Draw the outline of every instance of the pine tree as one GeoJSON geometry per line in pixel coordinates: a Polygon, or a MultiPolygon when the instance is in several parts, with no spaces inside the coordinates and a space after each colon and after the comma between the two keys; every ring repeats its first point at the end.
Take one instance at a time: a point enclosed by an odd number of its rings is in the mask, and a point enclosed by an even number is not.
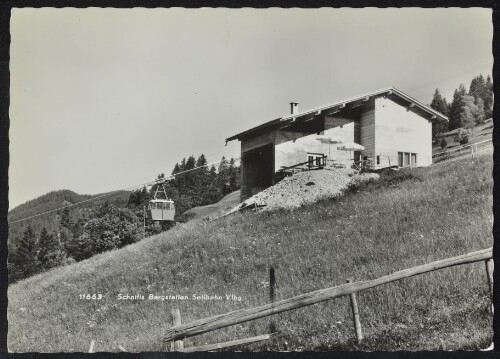
{"type": "Polygon", "coordinates": [[[196,161],[195,157],[192,155],[187,159],[185,167],[185,171],[190,171],[183,174],[182,177],[184,181],[185,186],[183,192],[183,193],[192,198],[194,197],[197,189],[196,188],[196,171],[192,171],[196,166],[196,161]]]}
{"type": "Polygon", "coordinates": [[[203,154],[201,154],[198,158],[196,162],[196,167],[206,166],[207,165],[207,161],[205,155],[203,154]]]}
{"type": "Polygon", "coordinates": [[[195,168],[196,166],[196,161],[194,156],[192,154],[188,159],[185,164],[185,170],[190,170],[195,168]]]}
{"type": "Polygon", "coordinates": [[[53,234],[49,233],[44,226],[39,238],[38,245],[40,249],[37,256],[39,262],[42,268],[46,270],[50,269],[59,265],[64,261],[65,257],[64,253],[57,238],[53,234]]]}
{"type": "Polygon", "coordinates": [[[178,163],[176,163],[172,172],[172,175],[179,173],[181,171],[180,167],[178,163]]]}
{"type": "Polygon", "coordinates": [[[209,172],[209,176],[211,183],[216,180],[217,176],[217,171],[215,165],[212,165],[209,172]]]}
{"type": "Polygon", "coordinates": [[[464,84],[460,84],[459,88],[455,90],[452,102],[450,106],[449,119],[449,124],[448,129],[451,130],[461,127],[461,119],[460,117],[463,110],[464,102],[464,98],[467,94],[464,84]]]}
{"type": "Polygon", "coordinates": [[[11,256],[9,253],[9,264],[12,264],[11,269],[9,272],[9,282],[12,282],[32,276],[38,273],[40,269],[39,262],[37,258],[37,251],[38,249],[36,237],[30,225],[28,226],[24,232],[15,252],[11,256]]]}
{"type": "Polygon", "coordinates": [[[482,111],[484,114],[484,118],[490,118],[492,114],[493,95],[493,91],[491,78],[488,74],[486,81],[481,73],[479,76],[473,78],[470,85],[469,94],[474,97],[474,102],[480,109],[482,106],[482,111]]]}
{"type": "Polygon", "coordinates": [[[234,158],[231,158],[229,164],[228,173],[229,171],[229,193],[233,192],[239,188],[239,166],[236,166],[234,158]]]}
{"type": "Polygon", "coordinates": [[[493,113],[493,85],[491,77],[488,75],[486,79],[485,88],[485,94],[483,98],[485,118],[488,119],[492,117],[493,113]]]}
{"type": "Polygon", "coordinates": [[[219,164],[217,176],[217,186],[221,192],[223,196],[224,196],[229,193],[230,193],[229,188],[229,166],[228,162],[225,157],[226,156],[223,156],[219,164]]]}
{"type": "Polygon", "coordinates": [[[210,181],[209,176],[209,170],[208,170],[206,157],[202,153],[198,158],[196,162],[196,170],[194,171],[195,193],[194,201],[193,202],[195,206],[210,204],[210,202],[207,202],[206,195],[210,181]]]}
{"type": "Polygon", "coordinates": [[[69,207],[65,207],[62,211],[60,217],[59,227],[62,228],[62,227],[66,228],[70,228],[72,227],[74,223],[72,221],[69,207]]]}
{"type": "Polygon", "coordinates": [[[484,124],[486,117],[485,118],[484,102],[482,98],[478,98],[475,102],[476,108],[477,108],[473,114],[474,116],[475,124],[477,125],[484,124]]]}
{"type": "Polygon", "coordinates": [[[181,161],[180,165],[179,166],[179,172],[182,172],[186,170],[186,160],[184,157],[181,161]]]}
{"type": "MultiPolygon", "coordinates": [[[[445,98],[441,96],[440,91],[436,88],[430,107],[446,116],[450,115],[449,114],[449,106],[445,98]]],[[[438,134],[447,131],[448,126],[448,122],[444,121],[440,121],[436,122],[433,122],[432,129],[432,136],[434,137],[438,134]]]]}

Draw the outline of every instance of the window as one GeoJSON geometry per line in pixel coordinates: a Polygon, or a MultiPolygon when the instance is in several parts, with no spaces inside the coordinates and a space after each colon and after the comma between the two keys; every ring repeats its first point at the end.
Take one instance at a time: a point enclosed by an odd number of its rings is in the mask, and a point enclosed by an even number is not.
{"type": "Polygon", "coordinates": [[[412,166],[416,166],[417,164],[417,154],[415,153],[402,152],[398,152],[398,166],[401,167],[412,166]]]}
{"type": "Polygon", "coordinates": [[[377,165],[380,165],[380,157],[378,154],[376,157],[376,161],[377,165]]]}
{"type": "Polygon", "coordinates": [[[413,153],[411,155],[411,164],[412,166],[416,166],[417,164],[417,154],[413,153]]]}

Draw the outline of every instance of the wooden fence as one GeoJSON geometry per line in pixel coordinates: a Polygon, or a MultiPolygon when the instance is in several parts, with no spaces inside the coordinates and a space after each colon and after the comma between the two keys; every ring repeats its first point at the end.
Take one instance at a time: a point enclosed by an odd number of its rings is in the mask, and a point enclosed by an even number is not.
{"type": "MultiPolygon", "coordinates": [[[[168,329],[164,338],[164,345],[187,338],[230,326],[311,305],[324,301],[348,295],[350,296],[358,341],[362,339],[361,328],[357,315],[357,307],[355,293],[364,290],[410,277],[453,266],[484,261],[491,295],[493,291],[493,276],[492,247],[462,255],[433,262],[403,270],[372,280],[353,282],[349,281],[345,284],[339,286],[322,289],[252,308],[238,310],[182,324],[174,321],[174,326],[168,329]]],[[[215,349],[221,347],[214,344],[206,347],[215,349]]],[[[256,339],[262,340],[263,336],[245,339],[249,340],[256,339]]],[[[203,350],[201,346],[195,349],[203,350]]]]}
{"type": "Polygon", "coordinates": [[[471,154],[473,159],[478,150],[478,147],[483,146],[493,141],[491,139],[486,140],[461,146],[451,149],[446,150],[433,154],[432,157],[435,161],[433,162],[438,162],[454,156],[458,156],[467,154],[471,154]]]}

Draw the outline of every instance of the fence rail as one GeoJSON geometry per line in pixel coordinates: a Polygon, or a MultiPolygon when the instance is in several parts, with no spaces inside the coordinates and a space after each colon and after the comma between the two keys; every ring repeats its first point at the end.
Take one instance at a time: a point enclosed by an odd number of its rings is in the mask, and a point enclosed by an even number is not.
{"type": "Polygon", "coordinates": [[[477,151],[477,146],[479,145],[483,145],[487,143],[492,142],[492,139],[487,139],[489,140],[486,140],[461,146],[458,147],[453,149],[441,151],[436,153],[432,155],[432,158],[438,158],[444,156],[452,155],[456,153],[457,152],[461,152],[467,149],[471,149],[473,151],[477,151]]]}
{"type": "Polygon", "coordinates": [[[488,267],[488,263],[492,258],[492,248],[481,250],[462,255],[437,261],[403,270],[372,280],[360,281],[329,288],[314,291],[272,303],[252,308],[239,310],[234,311],[198,320],[180,325],[176,325],[168,329],[164,338],[164,343],[198,335],[222,328],[265,317],[287,311],[311,305],[324,301],[351,294],[356,292],[421,274],[441,269],[475,262],[486,261],[488,267]]]}

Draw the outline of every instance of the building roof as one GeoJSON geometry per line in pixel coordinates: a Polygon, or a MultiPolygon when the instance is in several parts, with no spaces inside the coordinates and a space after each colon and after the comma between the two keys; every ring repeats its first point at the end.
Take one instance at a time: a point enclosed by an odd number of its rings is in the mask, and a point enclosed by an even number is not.
{"type": "Polygon", "coordinates": [[[226,139],[226,142],[247,137],[251,137],[257,133],[285,127],[298,120],[313,117],[317,115],[324,114],[328,115],[328,111],[345,108],[347,104],[360,103],[366,101],[371,97],[386,95],[392,98],[400,100],[408,104],[408,108],[417,109],[422,115],[429,114],[429,120],[444,121],[448,121],[448,118],[439,112],[425,105],[394,87],[388,87],[339,101],[295,114],[291,114],[268,122],[237,134],[226,139]]]}

